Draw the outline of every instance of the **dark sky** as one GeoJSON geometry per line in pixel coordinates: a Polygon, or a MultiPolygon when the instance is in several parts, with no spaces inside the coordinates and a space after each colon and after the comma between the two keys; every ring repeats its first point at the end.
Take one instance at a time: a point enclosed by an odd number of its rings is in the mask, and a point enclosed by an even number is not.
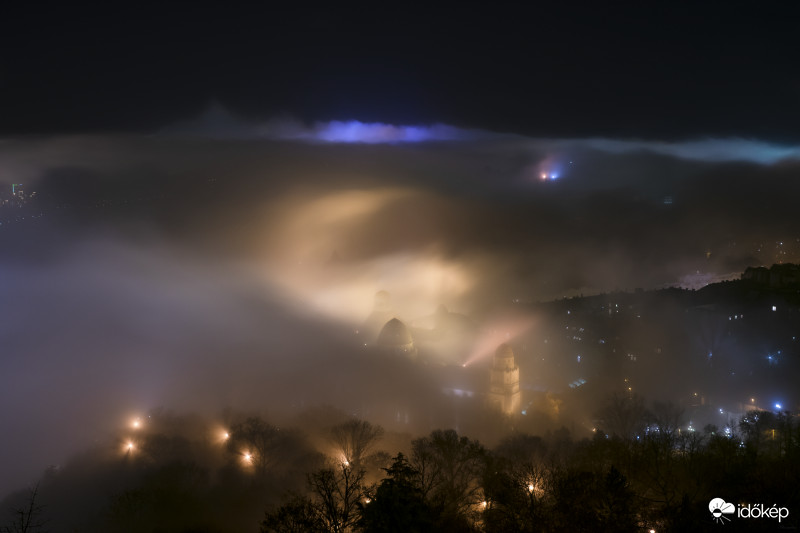
{"type": "Polygon", "coordinates": [[[322,8],[261,3],[254,5],[203,2],[150,5],[137,3],[92,5],[22,3],[3,8],[0,38],[0,135],[103,131],[154,131],[168,123],[195,116],[213,101],[243,115],[262,119],[284,114],[308,121],[339,119],[408,124],[441,122],[458,126],[553,137],[600,136],[659,139],[734,135],[783,142],[800,140],[795,126],[800,120],[800,50],[795,39],[800,9],[786,5],[722,2],[675,4],[586,2],[580,3],[531,2],[521,6],[456,4],[415,9],[401,2],[368,8],[332,4],[322,8]]]}

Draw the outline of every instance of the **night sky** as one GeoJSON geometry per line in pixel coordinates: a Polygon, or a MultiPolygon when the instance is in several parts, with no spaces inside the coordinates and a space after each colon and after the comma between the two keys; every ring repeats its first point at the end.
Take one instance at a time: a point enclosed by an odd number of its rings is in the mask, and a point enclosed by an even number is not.
{"type": "Polygon", "coordinates": [[[2,58],[0,65],[0,134],[106,131],[153,131],[173,121],[190,118],[214,102],[244,116],[263,119],[285,114],[306,121],[338,119],[407,124],[437,123],[546,137],[609,136],[626,138],[675,139],[709,136],[734,136],[787,142],[799,140],[796,125],[800,120],[800,54],[795,39],[799,8],[786,3],[722,2],[675,4],[542,2],[523,5],[457,5],[416,8],[403,4],[362,7],[342,5],[319,7],[210,3],[150,5],[145,4],[105,5],[21,4],[3,7],[2,58]]]}

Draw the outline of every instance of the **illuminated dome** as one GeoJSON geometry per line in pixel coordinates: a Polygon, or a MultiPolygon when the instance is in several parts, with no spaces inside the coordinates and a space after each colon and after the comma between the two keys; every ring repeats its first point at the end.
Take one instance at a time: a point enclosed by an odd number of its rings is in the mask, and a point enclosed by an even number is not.
{"type": "Polygon", "coordinates": [[[413,340],[408,329],[403,322],[396,318],[392,318],[383,327],[378,337],[378,345],[384,347],[390,347],[414,343],[413,340]]]}
{"type": "Polygon", "coordinates": [[[394,354],[408,355],[412,357],[416,355],[416,350],[413,339],[408,329],[405,324],[396,318],[391,318],[383,327],[378,337],[377,342],[378,347],[383,351],[394,354]]]}

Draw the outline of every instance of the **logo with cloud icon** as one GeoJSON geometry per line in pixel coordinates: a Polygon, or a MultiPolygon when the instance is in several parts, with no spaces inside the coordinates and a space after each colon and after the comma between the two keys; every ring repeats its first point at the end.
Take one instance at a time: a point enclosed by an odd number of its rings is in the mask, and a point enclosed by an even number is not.
{"type": "Polygon", "coordinates": [[[736,508],[734,504],[725,502],[722,498],[713,498],[709,504],[709,510],[712,514],[715,522],[723,524],[731,519],[726,516],[735,513],[736,508]]]}

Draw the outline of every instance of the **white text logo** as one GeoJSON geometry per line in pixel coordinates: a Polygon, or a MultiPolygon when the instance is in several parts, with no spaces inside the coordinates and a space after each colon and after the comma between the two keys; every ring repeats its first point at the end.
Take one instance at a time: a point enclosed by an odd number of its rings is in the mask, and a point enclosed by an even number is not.
{"type": "Polygon", "coordinates": [[[776,503],[770,507],[763,504],[734,505],[734,504],[725,502],[722,498],[714,498],[709,503],[709,510],[712,514],[714,522],[723,524],[732,520],[727,515],[734,515],[739,518],[777,518],[779,523],[790,515],[787,507],[778,507],[776,503]]]}

